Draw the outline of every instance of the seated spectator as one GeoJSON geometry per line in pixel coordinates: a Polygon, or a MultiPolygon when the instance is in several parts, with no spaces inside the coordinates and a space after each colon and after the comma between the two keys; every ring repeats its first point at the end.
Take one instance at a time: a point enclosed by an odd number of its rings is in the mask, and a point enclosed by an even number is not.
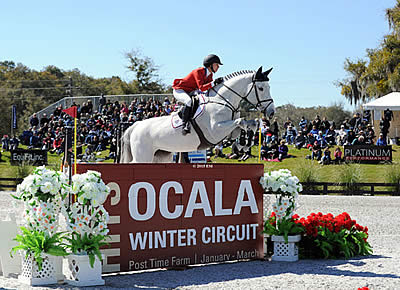
{"type": "Polygon", "coordinates": [[[268,159],[268,155],[269,147],[268,148],[267,143],[265,140],[262,144],[262,145],[260,149],[260,154],[261,160],[266,160],[268,159]]]}
{"type": "Polygon", "coordinates": [[[308,149],[312,148],[312,147],[316,140],[315,136],[311,133],[308,133],[306,136],[306,148],[308,149]]]}
{"type": "Polygon", "coordinates": [[[51,153],[57,153],[58,155],[62,153],[64,151],[63,148],[62,143],[63,145],[63,139],[59,134],[53,141],[51,153]]]}
{"type": "Polygon", "coordinates": [[[344,125],[341,125],[341,127],[337,134],[336,139],[336,144],[342,146],[344,145],[346,138],[347,134],[347,130],[346,130],[344,125]]]}
{"type": "Polygon", "coordinates": [[[15,150],[18,149],[20,141],[16,136],[12,136],[12,137],[9,142],[9,148],[10,152],[11,150],[15,150]]]}
{"type": "Polygon", "coordinates": [[[348,132],[348,133],[345,139],[344,145],[351,145],[356,138],[356,137],[355,133],[353,129],[350,129],[348,132]]]}
{"type": "Polygon", "coordinates": [[[226,156],[229,159],[239,159],[237,158],[241,157],[241,150],[240,150],[238,145],[238,141],[234,141],[236,142],[233,142],[231,146],[232,148],[232,152],[226,156]]]}
{"type": "Polygon", "coordinates": [[[336,144],[335,141],[336,133],[333,126],[329,126],[331,127],[327,130],[326,129],[325,138],[326,142],[330,145],[334,145],[336,144]]]}
{"type": "Polygon", "coordinates": [[[281,140],[280,145],[278,149],[278,157],[279,161],[282,161],[283,159],[288,157],[288,152],[289,150],[286,144],[285,140],[281,140]]]}
{"type": "Polygon", "coordinates": [[[342,152],[340,147],[337,147],[335,150],[334,155],[335,159],[334,160],[335,164],[339,164],[343,161],[342,156],[342,152]]]}
{"type": "Polygon", "coordinates": [[[223,145],[221,141],[219,144],[215,145],[214,149],[215,153],[214,159],[215,158],[219,157],[221,158],[225,158],[225,154],[223,154],[223,145]]]}
{"type": "Polygon", "coordinates": [[[358,136],[360,137],[354,139],[352,143],[352,145],[365,145],[365,139],[363,135],[358,136]]]}
{"type": "Polygon", "coordinates": [[[325,118],[327,117],[323,117],[322,122],[321,120],[320,131],[326,132],[331,126],[330,122],[325,118]]]}
{"type": "Polygon", "coordinates": [[[319,131],[318,135],[316,137],[316,142],[318,142],[318,143],[322,149],[323,148],[324,148],[328,146],[328,143],[326,141],[322,131],[319,131]]]}
{"type": "Polygon", "coordinates": [[[306,139],[303,133],[301,132],[299,132],[296,137],[295,141],[295,145],[297,149],[299,149],[303,148],[306,144],[306,139]]]}
{"type": "Polygon", "coordinates": [[[368,124],[367,127],[365,134],[366,142],[368,144],[372,144],[374,143],[375,133],[373,129],[371,124],[368,124]]]}
{"type": "Polygon", "coordinates": [[[316,137],[318,135],[319,131],[316,126],[317,125],[313,125],[311,131],[310,129],[310,133],[316,137]]]}
{"type": "Polygon", "coordinates": [[[35,148],[40,147],[39,136],[38,138],[37,133],[33,133],[33,134],[30,139],[28,148],[31,149],[31,148],[35,148]]]}
{"type": "Polygon", "coordinates": [[[376,143],[377,146],[387,146],[387,142],[383,135],[383,133],[381,133],[380,132],[379,137],[376,143]]]}
{"type": "Polygon", "coordinates": [[[315,141],[313,146],[312,147],[312,151],[311,158],[312,160],[316,160],[318,161],[320,160],[322,156],[322,152],[321,147],[318,142],[319,141],[315,141]]]}
{"type": "Polygon", "coordinates": [[[326,147],[324,151],[323,150],[323,154],[321,160],[320,159],[319,163],[325,165],[329,165],[331,162],[331,153],[329,149],[329,147],[326,147]]]}
{"type": "Polygon", "coordinates": [[[294,144],[295,139],[297,135],[296,129],[291,125],[290,124],[287,128],[286,133],[286,142],[289,144],[294,144]]]}

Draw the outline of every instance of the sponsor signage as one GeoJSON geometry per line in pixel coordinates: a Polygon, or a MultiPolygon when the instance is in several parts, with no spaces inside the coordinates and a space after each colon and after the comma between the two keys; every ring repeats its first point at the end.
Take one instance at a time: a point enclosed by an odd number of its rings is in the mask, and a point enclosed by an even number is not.
{"type": "Polygon", "coordinates": [[[104,248],[102,251],[106,258],[103,264],[103,272],[128,271],[228,261],[230,260],[263,258],[263,191],[258,179],[263,175],[263,164],[234,165],[214,164],[78,164],[78,172],[82,173],[88,170],[95,170],[101,172],[103,181],[113,190],[104,205],[110,215],[109,231],[111,248],[104,248]]]}
{"type": "Polygon", "coordinates": [[[47,165],[47,150],[31,150],[17,149],[11,151],[11,159],[10,161],[11,165],[18,165],[27,164],[36,166],[47,165]]]}
{"type": "Polygon", "coordinates": [[[392,146],[386,146],[364,145],[344,145],[344,156],[345,160],[349,161],[372,162],[388,161],[392,161],[392,146]]]}

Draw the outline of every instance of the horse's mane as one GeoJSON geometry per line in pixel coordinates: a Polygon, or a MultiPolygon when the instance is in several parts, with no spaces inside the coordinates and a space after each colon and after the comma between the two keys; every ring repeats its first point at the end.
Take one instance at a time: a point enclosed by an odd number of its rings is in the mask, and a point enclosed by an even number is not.
{"type": "Polygon", "coordinates": [[[239,76],[247,74],[254,74],[255,72],[256,71],[248,70],[240,70],[242,71],[234,72],[225,76],[224,77],[224,81],[234,78],[238,76],[239,76]]]}

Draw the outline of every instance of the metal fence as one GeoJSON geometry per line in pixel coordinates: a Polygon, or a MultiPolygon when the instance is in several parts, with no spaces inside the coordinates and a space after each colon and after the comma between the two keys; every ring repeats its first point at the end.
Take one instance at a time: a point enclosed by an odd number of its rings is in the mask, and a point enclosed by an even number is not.
{"type": "MultiPolygon", "coordinates": [[[[62,106],[63,109],[71,107],[73,103],[81,105],[86,102],[91,101],[93,105],[93,110],[98,110],[100,104],[99,101],[101,96],[78,96],[76,97],[66,97],[56,102],[37,112],[37,115],[40,119],[45,113],[49,117],[53,113],[57,107],[62,106]]],[[[121,103],[125,102],[128,106],[135,98],[141,101],[146,101],[150,99],[157,100],[162,102],[167,97],[170,101],[174,94],[131,94],[129,95],[104,95],[107,102],[111,102],[113,103],[117,101],[121,103]]]]}

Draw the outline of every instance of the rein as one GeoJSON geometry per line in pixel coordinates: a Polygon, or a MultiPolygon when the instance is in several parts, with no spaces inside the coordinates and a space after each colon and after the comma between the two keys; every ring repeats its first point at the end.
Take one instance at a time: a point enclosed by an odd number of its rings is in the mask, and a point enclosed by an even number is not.
{"type": "Polygon", "coordinates": [[[219,97],[223,99],[226,103],[224,103],[213,101],[209,101],[206,103],[213,103],[228,107],[232,112],[232,118],[231,116],[232,121],[234,119],[234,115],[238,112],[240,107],[240,103],[243,101],[247,102],[251,107],[257,110],[259,106],[263,104],[265,102],[269,102],[268,106],[267,107],[273,102],[272,98],[271,98],[264,100],[260,100],[257,87],[256,86],[255,81],[253,81],[253,85],[252,86],[248,92],[244,97],[242,96],[237,92],[223,83],[223,86],[238,96],[241,100],[238,105],[236,109],[231,102],[224,97],[216,90],[212,86],[211,90],[213,90],[219,97]],[[253,89],[255,89],[255,93],[257,101],[255,105],[247,99],[253,89]]]}

